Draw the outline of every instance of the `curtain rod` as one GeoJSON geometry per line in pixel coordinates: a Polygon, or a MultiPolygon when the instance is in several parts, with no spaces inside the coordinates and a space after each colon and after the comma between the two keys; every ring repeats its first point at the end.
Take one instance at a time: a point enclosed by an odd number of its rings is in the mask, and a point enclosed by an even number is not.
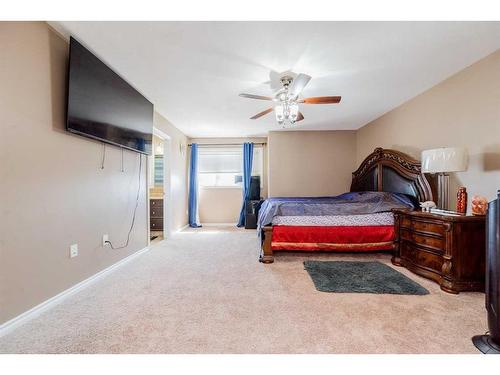
{"type": "MultiPolygon", "coordinates": [[[[198,146],[202,146],[200,147],[207,146],[240,146],[244,144],[242,143],[229,143],[225,144],[221,143],[212,143],[214,144],[208,143],[198,143],[198,146]]],[[[264,143],[260,142],[262,143],[253,143],[254,145],[258,145],[262,146],[267,144],[268,143],[264,143]]],[[[193,143],[189,143],[188,146],[191,146],[192,144],[193,143]]]]}

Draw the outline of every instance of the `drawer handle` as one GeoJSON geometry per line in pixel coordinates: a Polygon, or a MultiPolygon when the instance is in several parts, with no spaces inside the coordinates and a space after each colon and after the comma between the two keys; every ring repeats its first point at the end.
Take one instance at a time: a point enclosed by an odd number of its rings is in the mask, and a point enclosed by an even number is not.
{"type": "Polygon", "coordinates": [[[155,211],[152,211],[153,216],[155,213],[155,211]]]}

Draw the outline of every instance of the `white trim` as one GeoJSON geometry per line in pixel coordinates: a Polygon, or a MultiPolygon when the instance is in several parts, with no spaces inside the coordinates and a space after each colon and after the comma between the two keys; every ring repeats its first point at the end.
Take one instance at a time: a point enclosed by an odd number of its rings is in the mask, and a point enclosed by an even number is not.
{"type": "Polygon", "coordinates": [[[94,282],[104,277],[112,271],[146,252],[151,248],[146,247],[126,257],[101,271],[54,296],[12,319],[0,325],[0,337],[4,336],[17,327],[36,317],[47,310],[62,302],[65,298],[70,296],[85,288],[94,282]]]}
{"type": "Polygon", "coordinates": [[[172,141],[170,137],[164,137],[164,145],[165,155],[167,155],[166,160],[164,160],[164,238],[170,238],[174,230],[172,230],[174,213],[172,195],[173,197],[172,180],[172,161],[174,160],[173,153],[172,141]]]}
{"type": "Polygon", "coordinates": [[[183,231],[183,230],[188,228],[189,226],[189,224],[184,225],[183,227],[181,227],[174,232],[177,233],[183,231]]]}
{"type": "Polygon", "coordinates": [[[208,226],[206,227],[215,226],[235,226],[236,228],[237,222],[233,222],[235,223],[199,223],[203,226],[208,226]]]}
{"type": "MultiPolygon", "coordinates": [[[[163,234],[164,240],[170,237],[172,233],[173,215],[172,193],[171,174],[171,165],[173,158],[172,138],[167,133],[153,126],[153,134],[164,140],[164,170],[163,189],[164,193],[163,197],[164,213],[163,234]]],[[[148,210],[148,227],[150,226],[149,209],[148,210]]],[[[148,189],[148,203],[149,201],[149,187],[148,189]]]]}

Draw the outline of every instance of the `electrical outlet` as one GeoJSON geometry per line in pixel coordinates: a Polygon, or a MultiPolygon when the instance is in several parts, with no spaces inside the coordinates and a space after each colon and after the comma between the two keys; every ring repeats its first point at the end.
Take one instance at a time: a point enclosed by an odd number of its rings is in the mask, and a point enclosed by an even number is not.
{"type": "Polygon", "coordinates": [[[74,258],[74,257],[78,256],[78,244],[72,244],[70,247],[70,258],[74,258]]]}
{"type": "Polygon", "coordinates": [[[109,240],[108,234],[104,234],[102,237],[102,246],[104,247],[108,245],[107,241],[109,240]]]}

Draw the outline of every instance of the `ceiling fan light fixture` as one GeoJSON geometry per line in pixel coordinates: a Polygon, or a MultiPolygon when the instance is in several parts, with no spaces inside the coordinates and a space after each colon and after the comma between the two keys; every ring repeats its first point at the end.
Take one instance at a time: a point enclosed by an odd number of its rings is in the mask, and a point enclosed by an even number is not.
{"type": "Polygon", "coordinates": [[[299,98],[304,88],[312,78],[302,72],[297,75],[284,75],[279,79],[283,87],[274,93],[274,97],[243,93],[238,95],[245,98],[274,101],[277,104],[273,107],[267,109],[249,118],[253,120],[260,118],[274,110],[276,119],[279,125],[285,127],[288,125],[293,125],[297,122],[304,120],[304,116],[299,109],[299,103],[310,104],[336,104],[340,102],[341,96],[327,96],[299,98]]]}
{"type": "Polygon", "coordinates": [[[284,122],[285,118],[284,109],[282,105],[280,104],[278,104],[274,109],[277,122],[281,124],[282,123],[284,122]]]}
{"type": "Polygon", "coordinates": [[[289,104],[289,113],[288,117],[290,121],[290,122],[294,123],[297,119],[299,110],[298,104],[293,102],[289,104]]]}

